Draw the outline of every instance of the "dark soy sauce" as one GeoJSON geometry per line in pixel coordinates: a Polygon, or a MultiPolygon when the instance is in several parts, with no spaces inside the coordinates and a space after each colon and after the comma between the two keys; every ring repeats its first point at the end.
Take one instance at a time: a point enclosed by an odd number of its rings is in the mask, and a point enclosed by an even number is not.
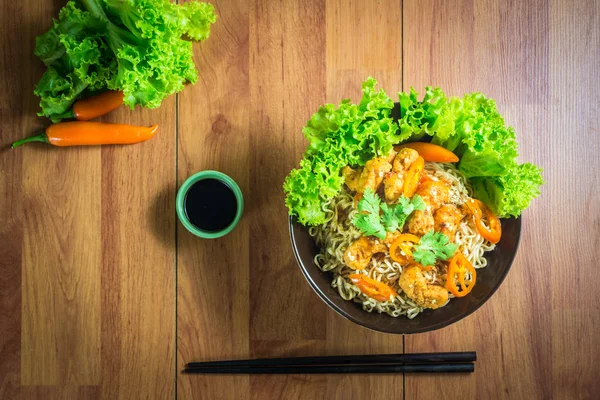
{"type": "Polygon", "coordinates": [[[237,203],[235,195],[232,189],[225,183],[216,179],[209,178],[201,180],[193,184],[186,194],[184,205],[186,216],[192,224],[203,231],[212,232],[220,231],[228,227],[234,221],[237,211],[237,203]]]}

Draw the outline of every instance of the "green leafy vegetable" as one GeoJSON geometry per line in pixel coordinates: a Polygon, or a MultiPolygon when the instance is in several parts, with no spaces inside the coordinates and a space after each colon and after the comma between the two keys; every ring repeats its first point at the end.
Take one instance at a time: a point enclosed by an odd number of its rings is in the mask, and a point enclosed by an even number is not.
{"type": "Polygon", "coordinates": [[[496,215],[505,216],[519,216],[522,210],[526,209],[530,204],[531,200],[540,194],[540,187],[544,182],[541,175],[542,169],[530,163],[523,163],[525,164],[516,165],[508,171],[506,175],[493,178],[480,178],[478,177],[470,179],[474,189],[475,197],[488,204],[496,215]]]}
{"type": "Polygon", "coordinates": [[[366,236],[375,236],[385,240],[386,232],[394,232],[402,229],[408,216],[415,210],[425,210],[425,204],[420,196],[416,195],[411,199],[401,196],[397,205],[389,205],[386,203],[382,203],[380,198],[371,188],[367,188],[358,204],[358,214],[355,215],[352,221],[355,226],[366,236]]]}
{"type": "Polygon", "coordinates": [[[385,228],[382,224],[380,216],[380,205],[381,201],[371,188],[367,188],[364,193],[362,198],[358,203],[358,212],[354,217],[352,221],[355,226],[366,236],[371,236],[371,235],[379,237],[380,239],[384,239],[386,235],[385,228]]]}
{"type": "Polygon", "coordinates": [[[381,200],[377,194],[370,188],[367,188],[364,193],[362,198],[358,204],[358,209],[359,213],[365,212],[372,214],[379,215],[380,210],[381,200]]]}
{"type": "Polygon", "coordinates": [[[382,222],[388,232],[394,232],[403,228],[406,220],[414,210],[425,210],[425,203],[419,195],[415,195],[410,199],[404,196],[400,197],[397,205],[390,206],[385,203],[381,204],[382,214],[382,222]]]}
{"type": "Polygon", "coordinates": [[[393,101],[381,90],[375,90],[376,81],[370,77],[362,84],[363,94],[361,101],[358,105],[350,103],[350,100],[343,100],[337,108],[330,103],[322,107],[311,117],[303,131],[310,143],[300,163],[300,168],[292,170],[285,180],[283,188],[286,194],[286,202],[290,215],[296,216],[302,225],[321,225],[325,220],[324,203],[339,193],[344,181],[340,171],[345,165],[362,166],[371,158],[389,154],[394,144],[398,142],[396,135],[397,126],[390,117],[393,101]]]}
{"type": "Polygon", "coordinates": [[[380,216],[376,214],[356,214],[352,221],[355,226],[366,236],[375,236],[381,239],[385,239],[386,235],[386,231],[384,227],[381,222],[380,216]]]}
{"type": "Polygon", "coordinates": [[[470,178],[475,188],[476,197],[482,200],[500,217],[518,216],[530,203],[533,198],[539,195],[539,187],[543,182],[541,174],[542,170],[530,164],[518,165],[517,160],[518,154],[514,128],[505,126],[505,121],[498,111],[495,102],[480,93],[467,94],[461,98],[453,97],[447,98],[439,88],[426,87],[425,95],[422,101],[418,101],[418,95],[412,88],[409,94],[399,93],[402,116],[398,123],[401,131],[399,136],[404,140],[419,140],[426,134],[431,136],[431,142],[452,151],[460,157],[458,168],[466,177],[470,178]]]}
{"type": "Polygon", "coordinates": [[[422,101],[418,101],[418,94],[412,87],[409,93],[399,92],[399,98],[401,117],[398,123],[401,131],[400,138],[403,141],[409,139],[412,141],[420,140],[425,134],[432,135],[435,133],[445,137],[451,135],[454,129],[454,118],[449,114],[453,107],[448,107],[448,100],[443,92],[440,88],[433,88],[427,85],[425,95],[422,101]]]}
{"type": "Polygon", "coordinates": [[[415,250],[413,253],[413,257],[416,261],[425,266],[434,265],[437,260],[448,260],[456,252],[458,245],[450,242],[447,236],[439,232],[434,232],[433,230],[426,233],[415,246],[415,250]]]}
{"type": "MultiPolygon", "coordinates": [[[[453,152],[460,157],[459,170],[472,181],[476,197],[481,199],[500,217],[518,216],[540,192],[539,187],[543,182],[540,169],[531,164],[517,164],[518,153],[514,130],[506,125],[494,102],[480,93],[467,94],[462,97],[447,97],[440,88],[426,87],[424,99],[420,100],[412,87],[409,93],[399,93],[401,117],[396,123],[390,116],[393,102],[382,90],[375,90],[376,81],[369,77],[363,84],[363,96],[358,106],[345,99],[337,108],[331,104],[324,105],[311,118],[303,130],[309,144],[298,169],[292,170],[284,182],[286,202],[290,215],[296,216],[302,225],[318,225],[325,221],[324,203],[338,194],[344,181],[340,170],[345,166],[358,167],[375,157],[389,154],[394,145],[405,141],[428,140],[453,152]]],[[[384,204],[380,207],[382,214],[380,221],[386,230],[393,231],[396,225],[401,229],[404,221],[400,215],[400,210],[384,204]]],[[[376,217],[370,217],[360,224],[374,223],[376,217]]],[[[381,235],[380,227],[371,226],[369,232],[374,231],[381,235]]]]}
{"type": "Polygon", "coordinates": [[[396,209],[395,207],[391,207],[385,203],[381,205],[381,221],[386,231],[393,232],[398,229],[398,218],[395,213],[396,209]]]}
{"type": "Polygon", "coordinates": [[[35,53],[47,66],[47,70],[36,87],[35,94],[40,97],[41,114],[58,121],[79,96],[109,89],[124,91],[124,103],[133,108],[137,104],[150,108],[157,108],[164,98],[175,92],[181,91],[187,82],[197,82],[197,72],[194,65],[191,41],[183,40],[184,36],[194,40],[203,40],[208,37],[211,24],[216,20],[213,5],[194,1],[180,5],[165,0],[81,0],[67,2],[49,31],[37,37],[35,53]]]}

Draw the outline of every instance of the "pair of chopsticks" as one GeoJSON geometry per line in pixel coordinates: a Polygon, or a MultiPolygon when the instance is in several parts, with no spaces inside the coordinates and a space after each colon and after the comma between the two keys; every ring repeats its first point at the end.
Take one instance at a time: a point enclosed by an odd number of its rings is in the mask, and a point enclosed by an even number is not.
{"type": "Polygon", "coordinates": [[[373,373],[466,373],[473,372],[476,359],[476,352],[449,352],[445,353],[422,353],[378,355],[324,356],[239,360],[188,363],[183,372],[191,374],[298,374],[373,373]]]}

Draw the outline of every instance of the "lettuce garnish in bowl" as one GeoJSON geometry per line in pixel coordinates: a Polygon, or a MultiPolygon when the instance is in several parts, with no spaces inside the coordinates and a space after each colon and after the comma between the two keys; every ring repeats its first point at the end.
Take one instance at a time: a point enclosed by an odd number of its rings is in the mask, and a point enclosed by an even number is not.
{"type": "Polygon", "coordinates": [[[325,220],[324,203],[338,194],[344,182],[341,171],[344,166],[362,166],[371,158],[388,154],[394,145],[409,141],[430,141],[455,153],[460,159],[457,167],[472,183],[475,196],[491,208],[499,218],[517,217],[540,192],[539,187],[543,184],[542,169],[530,163],[518,164],[518,148],[514,128],[507,126],[497,109],[495,101],[487,98],[482,93],[472,93],[459,97],[447,97],[440,88],[426,87],[424,98],[419,102],[418,95],[412,88],[409,93],[399,92],[400,118],[396,121],[390,116],[394,103],[382,89],[375,90],[376,81],[369,77],[363,84],[363,96],[358,106],[346,99],[337,107],[328,103],[310,118],[303,132],[310,143],[300,163],[300,168],[292,170],[284,182],[287,206],[291,215],[304,225],[321,225],[325,220]]]}
{"type": "Polygon", "coordinates": [[[376,81],[370,77],[362,84],[363,96],[359,105],[352,104],[349,99],[344,99],[338,107],[328,104],[320,108],[311,118],[302,131],[310,143],[300,163],[300,168],[292,170],[284,182],[284,189],[287,195],[286,202],[291,214],[296,216],[303,225],[318,225],[325,221],[325,213],[322,208],[323,203],[338,194],[344,182],[341,171],[346,165],[362,166],[370,159],[390,152],[394,143],[398,143],[398,127],[390,115],[395,102],[382,90],[375,90],[376,81]]]}

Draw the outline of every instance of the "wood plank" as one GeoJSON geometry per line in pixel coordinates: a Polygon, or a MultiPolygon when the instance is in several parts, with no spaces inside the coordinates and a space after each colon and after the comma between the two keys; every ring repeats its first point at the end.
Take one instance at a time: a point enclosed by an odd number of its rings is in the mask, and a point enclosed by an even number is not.
{"type": "MultiPolygon", "coordinates": [[[[373,76],[390,97],[397,101],[396,93],[401,90],[402,82],[402,5],[400,1],[392,0],[372,2],[335,0],[328,0],[326,5],[327,49],[327,102],[337,104],[344,98],[350,97],[357,104],[362,96],[361,83],[369,76],[373,76]]],[[[331,354],[358,354],[403,353],[403,336],[377,333],[361,327],[344,319],[329,309],[327,315],[327,351],[331,354]]],[[[394,374],[386,375],[364,375],[327,376],[327,389],[323,398],[345,399],[350,398],[371,398],[375,392],[379,398],[401,398],[403,394],[403,376],[394,374]]]]}
{"type": "MultiPolygon", "coordinates": [[[[17,57],[23,49],[13,45],[32,34],[31,29],[20,31],[13,28],[18,24],[22,24],[25,18],[24,5],[4,2],[0,7],[0,24],[4,27],[0,32],[0,45],[3,50],[0,55],[0,132],[0,222],[0,286],[0,398],[16,398],[20,395],[21,329],[21,268],[23,229],[21,221],[23,209],[21,204],[22,194],[21,176],[22,152],[9,150],[10,143],[28,134],[27,129],[31,127],[35,119],[33,111],[24,121],[14,109],[35,110],[36,105],[32,95],[24,88],[33,86],[38,70],[32,66],[31,58],[17,57]],[[13,84],[16,75],[21,77],[20,84],[13,84]]],[[[36,10],[31,10],[30,18],[36,18],[36,10]]]]}
{"type": "MultiPolygon", "coordinates": [[[[279,399],[317,399],[326,398],[326,391],[327,379],[325,375],[294,374],[290,375],[255,375],[251,377],[250,398],[258,400],[274,398],[279,399]]],[[[251,350],[252,358],[291,357],[298,357],[317,354],[326,354],[326,342],[322,340],[268,340],[264,341],[258,340],[253,340],[251,350]]]]}
{"type": "Polygon", "coordinates": [[[597,9],[591,3],[566,6],[559,2],[551,6],[544,2],[521,2],[509,6],[497,1],[448,3],[406,0],[405,4],[404,73],[404,89],[414,86],[418,91],[428,84],[442,86],[449,94],[456,95],[471,91],[481,91],[495,99],[507,122],[515,127],[520,145],[521,160],[533,162],[544,167],[547,184],[542,188],[543,193],[525,213],[521,247],[512,269],[503,286],[483,308],[468,318],[441,331],[406,338],[406,351],[477,350],[479,358],[476,373],[467,377],[406,376],[406,395],[411,397],[480,398],[590,398],[598,371],[586,349],[598,347],[598,342],[591,335],[580,333],[580,341],[574,340],[575,329],[588,332],[598,318],[598,307],[583,308],[579,305],[594,292],[585,276],[595,260],[593,238],[598,235],[598,227],[590,225],[586,239],[581,237],[581,227],[598,219],[598,208],[592,203],[573,205],[573,193],[580,199],[593,199],[597,194],[595,173],[582,173],[575,165],[586,165],[590,172],[598,168],[598,140],[574,140],[582,131],[589,132],[598,110],[587,88],[598,82],[598,70],[594,66],[598,61],[597,9]],[[458,384],[465,390],[449,392],[447,388],[458,384]]]}
{"type": "Polygon", "coordinates": [[[1,246],[0,289],[0,398],[99,398],[103,391],[106,398],[163,397],[174,392],[173,380],[163,379],[174,373],[174,135],[174,98],[164,104],[160,113],[142,114],[124,109],[112,114],[106,121],[139,123],[158,118],[162,126],[159,136],[146,144],[116,148],[81,148],[61,149],[35,143],[7,152],[10,142],[44,128],[49,121],[35,117],[39,108],[32,89],[43,73],[43,66],[33,54],[35,36],[44,32],[64,3],[28,2],[3,6],[2,54],[2,137],[0,187],[3,194],[0,210],[2,242],[10,246],[1,246]],[[167,181],[171,182],[167,196],[156,196],[167,181]],[[155,305],[154,293],[161,293],[161,302],[155,305]],[[152,164],[158,159],[165,161],[161,167],[152,164]]]}
{"type": "Polygon", "coordinates": [[[101,242],[98,232],[100,227],[100,152],[99,148],[54,149],[42,145],[23,150],[23,205],[25,210],[23,221],[24,234],[22,266],[23,270],[21,379],[22,385],[62,385],[69,384],[98,385],[100,380],[100,288],[101,242]]]}
{"type": "MultiPolygon", "coordinates": [[[[21,226],[23,231],[21,264],[22,272],[22,303],[20,371],[21,385],[98,385],[100,380],[100,333],[99,329],[100,303],[99,279],[101,260],[99,231],[100,225],[100,150],[96,148],[76,149],[69,151],[40,144],[13,150],[22,156],[21,199],[24,211],[21,226]]],[[[44,70],[33,54],[35,36],[46,30],[52,22],[48,17],[58,11],[59,5],[27,1],[20,10],[24,30],[19,50],[29,65],[12,72],[26,79],[15,85],[23,94],[22,136],[32,135],[48,122],[35,117],[38,99],[33,96],[32,89],[44,70]]],[[[14,25],[13,30],[22,31],[14,25]]]]}
{"type": "Polygon", "coordinates": [[[600,178],[597,172],[600,167],[600,143],[597,123],[600,113],[597,97],[600,79],[600,1],[580,1],[570,4],[554,0],[550,4],[550,68],[549,93],[552,100],[549,116],[549,132],[553,173],[546,178],[551,189],[551,209],[558,211],[551,214],[551,289],[550,293],[552,334],[552,386],[555,399],[594,399],[600,391],[600,367],[595,356],[600,348],[600,335],[596,334],[600,322],[600,306],[596,301],[597,286],[593,278],[597,273],[597,261],[600,257],[598,242],[600,235],[600,178]]]}
{"type": "Polygon", "coordinates": [[[154,110],[140,109],[133,111],[123,107],[102,119],[106,121],[138,125],[159,124],[159,133],[149,141],[130,146],[102,146],[102,188],[101,199],[102,219],[100,232],[102,241],[101,299],[102,309],[100,329],[101,333],[102,373],[101,398],[117,399],[173,397],[175,392],[175,238],[175,95],[164,100],[160,108],[154,110]]]}
{"type": "MultiPolygon", "coordinates": [[[[258,356],[293,354],[322,354],[326,332],[325,315],[326,308],[314,294],[306,283],[296,264],[291,251],[282,183],[288,172],[297,165],[306,143],[300,131],[309,117],[325,99],[325,1],[313,0],[305,2],[258,0],[250,10],[250,47],[251,133],[250,182],[252,189],[250,201],[254,208],[249,216],[252,235],[250,250],[250,322],[251,354],[258,356]]],[[[319,399],[324,395],[326,382],[322,376],[251,376],[250,381],[251,398],[258,399],[269,397],[319,399]]]]}
{"type": "MultiPolygon", "coordinates": [[[[549,145],[536,139],[535,132],[546,130],[548,88],[548,8],[540,2],[519,3],[512,7],[504,7],[503,3],[492,1],[478,2],[464,1],[458,4],[405,1],[404,74],[404,90],[414,85],[419,91],[428,84],[441,86],[448,94],[457,95],[473,91],[481,91],[496,100],[500,110],[517,131],[522,159],[542,165],[548,174],[552,161],[545,156],[549,153],[549,145]]],[[[547,268],[550,263],[549,253],[534,250],[545,247],[550,238],[547,230],[550,201],[546,186],[544,195],[535,201],[525,213],[521,247],[512,269],[502,287],[484,307],[468,318],[440,331],[407,337],[405,350],[409,352],[477,350],[478,354],[477,373],[463,377],[406,375],[406,397],[428,398],[442,395],[446,398],[549,398],[551,387],[549,372],[551,344],[549,336],[534,333],[550,331],[549,304],[545,299],[550,286],[547,268]],[[459,385],[462,391],[448,391],[449,385],[459,385]]]]}
{"type": "Polygon", "coordinates": [[[312,0],[301,4],[294,1],[275,2],[264,0],[256,1],[250,12],[250,44],[251,136],[250,181],[252,189],[250,203],[254,208],[250,217],[251,230],[255,238],[250,249],[251,282],[250,305],[251,310],[250,333],[252,340],[306,340],[325,339],[324,317],[325,308],[307,285],[294,260],[289,242],[287,215],[282,188],[284,178],[298,163],[306,143],[300,131],[310,116],[325,99],[325,5],[323,0],[312,0]]]}
{"type": "MultiPolygon", "coordinates": [[[[254,212],[249,183],[249,98],[248,41],[249,28],[248,21],[249,6],[247,1],[214,1],[218,20],[212,27],[210,39],[194,48],[200,79],[196,85],[187,87],[179,99],[178,185],[182,184],[189,176],[201,170],[218,170],[232,177],[241,188],[245,202],[244,214],[238,226],[228,235],[222,238],[211,240],[198,239],[178,223],[178,301],[177,306],[178,336],[178,372],[187,362],[234,358],[247,358],[249,349],[249,265],[249,217],[254,212]]],[[[248,376],[199,376],[177,374],[178,398],[248,399],[248,376]]]]}
{"type": "Polygon", "coordinates": [[[87,386],[69,385],[67,386],[23,386],[20,391],[23,399],[63,400],[70,400],[74,399],[83,400],[100,398],[100,386],[87,386]]]}

